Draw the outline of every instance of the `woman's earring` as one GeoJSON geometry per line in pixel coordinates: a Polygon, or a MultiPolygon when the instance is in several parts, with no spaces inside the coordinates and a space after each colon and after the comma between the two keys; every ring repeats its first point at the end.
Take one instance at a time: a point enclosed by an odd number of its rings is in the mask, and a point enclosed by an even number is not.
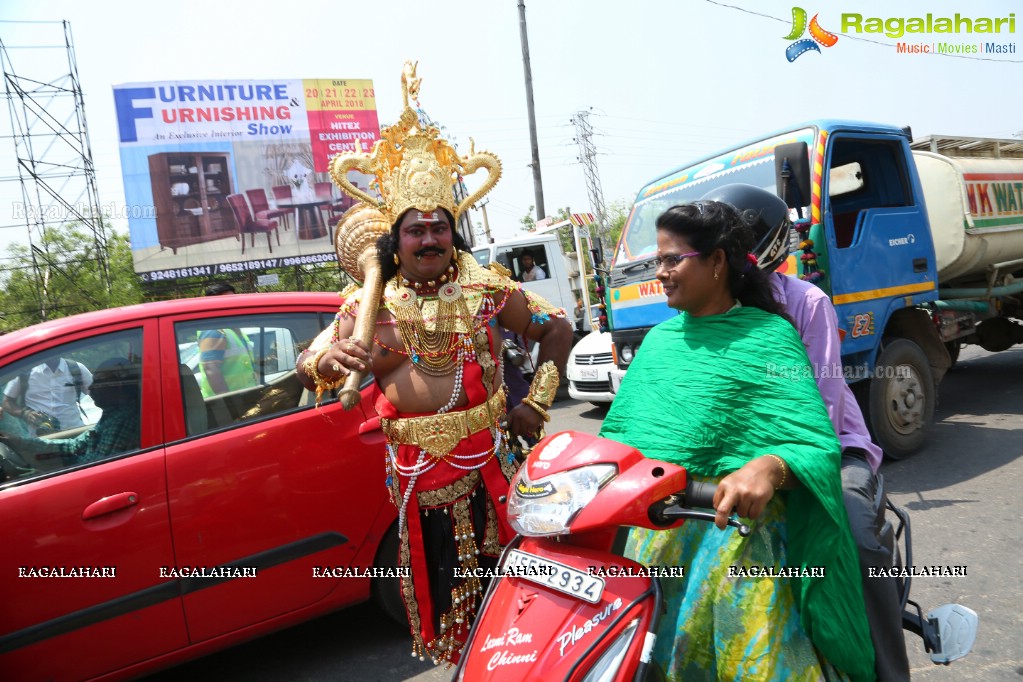
{"type": "Polygon", "coordinates": [[[400,265],[399,256],[396,254],[393,255],[393,259],[395,266],[400,265]]]}
{"type": "Polygon", "coordinates": [[[715,271],[714,274],[714,279],[717,280],[719,279],[719,276],[717,271],[715,271]]]}

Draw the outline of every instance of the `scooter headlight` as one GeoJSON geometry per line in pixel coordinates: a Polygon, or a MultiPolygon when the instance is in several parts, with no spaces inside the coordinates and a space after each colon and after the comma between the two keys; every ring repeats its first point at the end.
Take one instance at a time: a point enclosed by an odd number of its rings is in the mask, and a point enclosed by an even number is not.
{"type": "Polygon", "coordinates": [[[521,467],[512,480],[507,512],[509,524],[517,533],[527,536],[548,536],[568,533],[570,524],[575,515],[595,497],[600,488],[616,475],[617,469],[614,464],[594,464],[550,475],[534,481],[528,477],[525,466],[521,467]]]}

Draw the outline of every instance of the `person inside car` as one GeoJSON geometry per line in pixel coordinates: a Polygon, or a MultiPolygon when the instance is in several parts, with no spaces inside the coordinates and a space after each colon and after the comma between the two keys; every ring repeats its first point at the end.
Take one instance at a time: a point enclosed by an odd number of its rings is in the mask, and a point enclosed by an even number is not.
{"type": "Polygon", "coordinates": [[[532,254],[527,252],[520,257],[520,261],[522,269],[522,282],[536,281],[546,279],[547,275],[543,269],[536,265],[532,254]]]}
{"type": "MultiPolygon", "coordinates": [[[[80,363],[54,355],[9,382],[5,387],[3,400],[4,414],[20,420],[20,435],[33,436],[84,426],[80,402],[81,397],[89,392],[93,377],[89,369],[80,363]]],[[[12,426],[9,418],[7,428],[18,428],[12,426]]]]}
{"type": "Polygon", "coordinates": [[[59,459],[65,466],[95,461],[137,449],[140,445],[140,375],[138,365],[124,358],[112,358],[103,362],[96,370],[90,393],[96,406],[102,409],[102,415],[92,428],[72,438],[54,439],[23,437],[0,433],[0,441],[22,456],[27,461],[40,463],[39,468],[53,468],[45,461],[59,459]]]}
{"type": "MultiPolygon", "coordinates": [[[[255,361],[249,341],[240,330],[228,328],[199,331],[198,346],[200,354],[200,388],[204,397],[252,387],[258,383],[255,367],[255,361]]],[[[206,288],[206,296],[235,294],[235,288],[227,283],[216,283],[206,288]]]]}

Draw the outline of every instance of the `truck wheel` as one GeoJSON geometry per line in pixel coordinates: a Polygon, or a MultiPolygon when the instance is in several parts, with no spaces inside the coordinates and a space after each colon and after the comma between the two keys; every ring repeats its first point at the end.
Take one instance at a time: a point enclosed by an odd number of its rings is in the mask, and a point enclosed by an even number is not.
{"type": "MultiPolygon", "coordinates": [[[[382,611],[394,621],[406,627],[409,625],[407,613],[401,593],[401,578],[393,577],[377,577],[372,579],[371,588],[372,599],[382,611]]],[[[396,567],[398,563],[399,541],[397,523],[394,523],[384,536],[377,551],[375,566],[380,567],[396,567]]]]}
{"type": "Polygon", "coordinates": [[[896,339],[885,344],[878,361],[874,377],[870,383],[869,415],[874,437],[886,454],[894,459],[901,459],[913,453],[921,447],[926,437],[926,429],[933,417],[935,402],[935,387],[930,366],[923,352],[917,344],[906,339],[896,339]]]}

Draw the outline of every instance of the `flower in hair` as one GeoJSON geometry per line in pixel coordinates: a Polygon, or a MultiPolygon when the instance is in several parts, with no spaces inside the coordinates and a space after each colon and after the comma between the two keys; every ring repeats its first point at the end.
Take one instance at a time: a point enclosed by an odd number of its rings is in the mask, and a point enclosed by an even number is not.
{"type": "Polygon", "coordinates": [[[751,253],[747,253],[746,258],[747,264],[743,269],[743,273],[747,273],[757,266],[758,261],[755,255],[751,253]]]}

